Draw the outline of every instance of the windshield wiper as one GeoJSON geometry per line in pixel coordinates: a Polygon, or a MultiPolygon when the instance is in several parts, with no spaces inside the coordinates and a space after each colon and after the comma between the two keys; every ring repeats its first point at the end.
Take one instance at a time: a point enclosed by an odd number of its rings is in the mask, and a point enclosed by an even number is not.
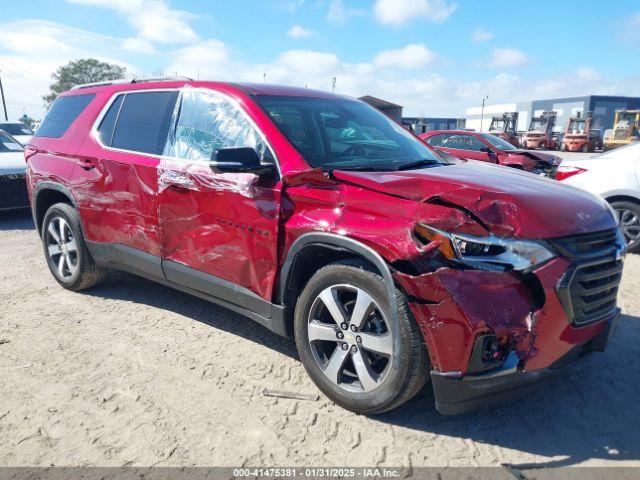
{"type": "Polygon", "coordinates": [[[353,166],[349,167],[335,167],[330,170],[350,171],[369,172],[389,172],[395,169],[370,166],[353,166]]]}
{"type": "Polygon", "coordinates": [[[444,165],[444,163],[437,160],[429,159],[425,159],[401,165],[396,169],[397,171],[417,169],[424,166],[437,165],[444,165]]]}

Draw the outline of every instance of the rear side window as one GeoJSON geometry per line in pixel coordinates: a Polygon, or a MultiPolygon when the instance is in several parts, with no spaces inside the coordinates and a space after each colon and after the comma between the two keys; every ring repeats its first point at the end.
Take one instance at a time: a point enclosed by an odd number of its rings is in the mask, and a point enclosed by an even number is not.
{"type": "Polygon", "coordinates": [[[124,97],[120,110],[110,146],[115,148],[143,153],[159,155],[163,152],[173,112],[178,95],[178,91],[127,93],[124,97]]]}
{"type": "Polygon", "coordinates": [[[54,102],[37,131],[34,137],[39,137],[58,138],[62,137],[69,127],[84,110],[94,98],[96,94],[85,94],[83,95],[78,95],[59,97],[54,102]]]}
{"type": "Polygon", "coordinates": [[[113,135],[116,122],[124,96],[119,94],[113,102],[103,119],[98,129],[98,133],[103,144],[109,146],[110,146],[113,138],[113,135]]]}

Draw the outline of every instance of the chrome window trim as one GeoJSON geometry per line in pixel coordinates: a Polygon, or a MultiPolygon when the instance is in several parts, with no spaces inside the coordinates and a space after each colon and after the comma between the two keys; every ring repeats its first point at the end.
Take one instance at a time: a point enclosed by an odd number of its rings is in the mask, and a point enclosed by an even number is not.
{"type": "Polygon", "coordinates": [[[204,93],[219,95],[232,103],[242,114],[245,118],[256,131],[271,153],[280,179],[282,178],[282,174],[279,159],[263,131],[257,125],[238,101],[230,95],[211,88],[186,86],[175,88],[159,88],[147,89],[125,90],[119,91],[114,93],[105,104],[94,122],[90,131],[90,135],[103,150],[133,154],[152,158],[172,160],[192,164],[192,160],[176,157],[146,153],[132,150],[115,148],[104,144],[99,134],[98,129],[104,118],[112,105],[119,96],[124,95],[125,97],[122,102],[115,122],[113,136],[117,126],[121,109],[126,99],[126,95],[141,93],[164,92],[178,92],[179,96],[176,105],[181,101],[181,95],[184,90],[188,88],[195,91],[201,91],[204,93]]]}

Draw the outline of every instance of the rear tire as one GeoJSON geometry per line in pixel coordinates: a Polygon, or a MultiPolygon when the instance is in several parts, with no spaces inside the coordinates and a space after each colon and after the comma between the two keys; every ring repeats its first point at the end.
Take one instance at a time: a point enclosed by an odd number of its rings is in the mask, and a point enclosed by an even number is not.
{"type": "Polygon", "coordinates": [[[617,211],[620,218],[620,227],[624,235],[627,242],[628,251],[631,253],[640,253],[640,204],[626,201],[616,201],[611,203],[612,208],[617,211]]]}
{"type": "Polygon", "coordinates": [[[65,203],[58,203],[50,207],[45,214],[42,226],[42,239],[45,257],[50,270],[55,279],[62,287],[74,291],[81,291],[97,285],[105,277],[106,269],[96,264],[88,250],[83,236],[78,212],[71,206],[65,203]]]}
{"type": "Polygon", "coordinates": [[[346,260],[328,265],[318,271],[308,282],[297,301],[294,322],[295,339],[300,358],[306,370],[319,389],[330,399],[344,408],[361,414],[377,414],[396,408],[416,395],[427,383],[430,371],[428,356],[421,332],[411,314],[403,294],[397,291],[400,351],[391,350],[394,341],[389,321],[391,317],[386,285],[380,275],[363,262],[346,260]],[[392,367],[392,357],[399,360],[398,370],[392,367]]]}

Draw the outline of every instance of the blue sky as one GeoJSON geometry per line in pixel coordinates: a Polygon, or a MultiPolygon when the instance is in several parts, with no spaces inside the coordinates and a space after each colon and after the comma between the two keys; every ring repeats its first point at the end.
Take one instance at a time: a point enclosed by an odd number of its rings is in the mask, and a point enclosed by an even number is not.
{"type": "Polygon", "coordinates": [[[371,94],[405,105],[405,115],[463,115],[466,108],[478,104],[487,93],[492,103],[585,94],[640,95],[640,2],[629,0],[610,2],[577,0],[528,2],[487,0],[264,0],[260,1],[128,0],[76,0],[30,1],[27,9],[19,2],[3,2],[0,26],[0,69],[12,119],[25,112],[39,118],[43,113],[41,97],[47,90],[53,70],[72,59],[92,56],[124,65],[132,75],[178,74],[201,78],[240,81],[262,81],[265,73],[268,81],[330,90],[332,77],[337,77],[337,92],[355,96],[371,94]]]}

